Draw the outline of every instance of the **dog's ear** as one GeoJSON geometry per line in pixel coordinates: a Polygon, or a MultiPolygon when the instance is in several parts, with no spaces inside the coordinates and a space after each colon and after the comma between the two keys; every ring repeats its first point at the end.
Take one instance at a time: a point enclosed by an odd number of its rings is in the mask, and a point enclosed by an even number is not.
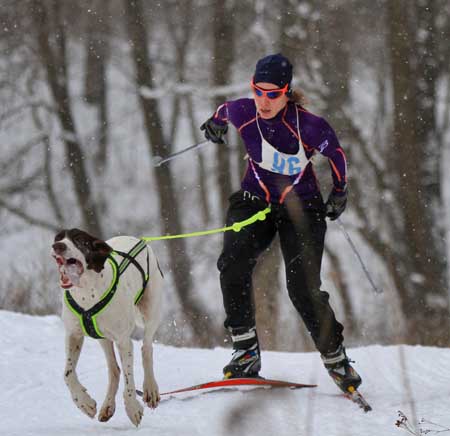
{"type": "Polygon", "coordinates": [[[60,231],[56,234],[56,235],[54,239],[54,243],[55,242],[61,241],[64,238],[66,234],[66,230],[64,229],[60,231]]]}
{"type": "Polygon", "coordinates": [[[107,243],[101,240],[97,239],[92,242],[92,250],[89,250],[88,254],[85,256],[88,269],[92,269],[96,272],[99,273],[103,270],[105,262],[109,255],[113,250],[107,243]]]}

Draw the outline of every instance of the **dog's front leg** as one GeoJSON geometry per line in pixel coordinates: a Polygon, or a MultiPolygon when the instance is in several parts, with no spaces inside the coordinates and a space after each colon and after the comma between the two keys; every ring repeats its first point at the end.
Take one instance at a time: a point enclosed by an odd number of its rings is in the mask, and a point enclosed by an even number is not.
{"type": "Polygon", "coordinates": [[[124,396],[125,407],[128,416],[135,426],[139,425],[143,415],[143,408],[136,398],[136,391],[134,378],[133,355],[133,345],[131,339],[129,338],[118,343],[118,347],[120,356],[125,383],[124,396]]]}
{"type": "Polygon", "coordinates": [[[79,358],[84,340],[84,336],[73,335],[75,334],[67,334],[65,339],[66,345],[66,362],[64,376],[65,381],[74,402],[81,411],[93,419],[96,413],[96,404],[95,400],[91,398],[87,392],[85,387],[80,383],[76,372],[76,368],[79,358]]]}
{"type": "Polygon", "coordinates": [[[120,376],[120,370],[118,366],[114,351],[113,342],[103,338],[100,342],[106,358],[108,370],[108,390],[103,404],[98,416],[98,420],[102,422],[108,421],[114,414],[116,405],[115,401],[115,397],[118,389],[120,376]]]}

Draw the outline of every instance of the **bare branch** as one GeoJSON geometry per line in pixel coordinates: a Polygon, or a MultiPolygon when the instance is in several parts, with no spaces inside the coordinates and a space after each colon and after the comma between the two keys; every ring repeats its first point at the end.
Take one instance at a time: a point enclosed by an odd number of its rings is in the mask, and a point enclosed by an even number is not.
{"type": "Polygon", "coordinates": [[[24,111],[28,110],[39,109],[44,109],[49,112],[54,113],[56,112],[54,107],[47,102],[43,100],[34,101],[25,103],[16,107],[12,108],[0,116],[0,123],[3,123],[13,117],[21,115],[24,111]]]}
{"type": "Polygon", "coordinates": [[[43,169],[38,167],[31,175],[12,184],[11,185],[0,188],[0,193],[5,195],[11,195],[24,192],[26,191],[30,191],[30,186],[38,179],[43,176],[43,169]]]}
{"type": "Polygon", "coordinates": [[[8,171],[8,169],[12,168],[19,160],[24,158],[24,156],[32,150],[35,146],[41,144],[45,137],[45,134],[41,134],[30,140],[22,146],[14,146],[8,147],[12,149],[16,149],[16,151],[12,157],[7,160],[3,160],[0,165],[0,172],[3,174],[8,171]],[[21,147],[18,150],[17,147],[21,147]]]}
{"type": "Polygon", "coordinates": [[[54,231],[58,231],[59,227],[55,224],[42,219],[36,218],[29,214],[23,211],[23,209],[18,208],[9,204],[0,197],[0,207],[5,209],[23,220],[28,224],[54,231]]]}

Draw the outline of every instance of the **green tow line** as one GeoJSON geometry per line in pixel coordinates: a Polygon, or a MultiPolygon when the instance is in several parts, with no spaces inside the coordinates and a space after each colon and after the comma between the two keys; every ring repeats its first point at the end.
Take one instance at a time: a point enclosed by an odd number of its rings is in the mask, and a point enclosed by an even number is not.
{"type": "Polygon", "coordinates": [[[233,223],[231,226],[215,229],[190,233],[175,235],[171,235],[152,237],[141,237],[142,240],[147,241],[167,240],[170,239],[187,238],[207,235],[219,233],[228,231],[233,230],[231,231],[239,232],[243,228],[252,224],[258,221],[263,221],[266,219],[266,215],[272,210],[268,207],[263,210],[258,212],[249,218],[245,220],[238,222],[233,223]]]}

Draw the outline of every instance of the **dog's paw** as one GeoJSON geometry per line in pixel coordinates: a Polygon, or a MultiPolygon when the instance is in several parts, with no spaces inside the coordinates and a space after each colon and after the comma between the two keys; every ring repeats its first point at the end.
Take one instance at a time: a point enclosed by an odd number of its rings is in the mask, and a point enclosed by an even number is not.
{"type": "Polygon", "coordinates": [[[80,410],[84,413],[91,418],[95,417],[97,411],[96,406],[96,401],[89,396],[85,391],[81,391],[77,396],[73,398],[75,403],[80,410]]]}
{"type": "Polygon", "coordinates": [[[149,407],[153,409],[157,407],[160,401],[160,397],[158,387],[156,383],[152,384],[148,385],[150,386],[144,386],[143,393],[143,400],[145,404],[149,407]]]}
{"type": "Polygon", "coordinates": [[[105,422],[107,421],[114,415],[115,411],[115,403],[107,403],[102,406],[98,416],[98,420],[101,422],[105,422]]]}
{"type": "Polygon", "coordinates": [[[126,412],[129,418],[133,424],[137,427],[140,423],[143,416],[144,410],[142,405],[138,402],[136,398],[132,398],[127,400],[125,404],[126,412]]]}

